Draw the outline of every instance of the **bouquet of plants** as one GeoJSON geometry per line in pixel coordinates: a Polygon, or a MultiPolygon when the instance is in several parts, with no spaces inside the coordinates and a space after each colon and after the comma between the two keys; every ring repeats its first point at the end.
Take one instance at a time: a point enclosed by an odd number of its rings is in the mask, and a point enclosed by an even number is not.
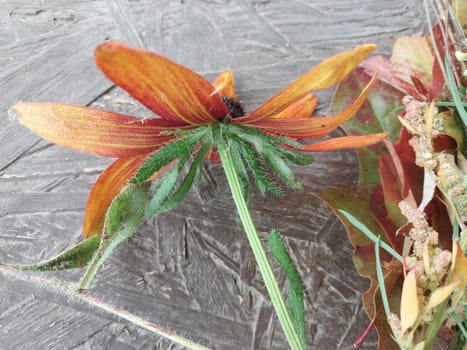
{"type": "MultiPolygon", "coordinates": [[[[365,103],[354,118],[343,126],[348,133],[359,135],[368,132],[387,131],[389,136],[382,146],[359,149],[360,177],[357,188],[332,190],[319,194],[343,221],[354,248],[354,262],[360,274],[369,278],[371,282],[370,288],[363,296],[364,305],[371,320],[368,330],[375,326],[379,336],[379,349],[423,349],[440,348],[465,349],[467,341],[467,268],[466,191],[467,187],[465,129],[467,118],[466,78],[465,3],[457,2],[450,8],[450,12],[431,27],[429,35],[396,38],[390,60],[378,55],[368,59],[339,86],[333,101],[333,110],[337,109],[353,97],[353,88],[366,83],[374,74],[378,74],[378,82],[370,92],[365,103]]],[[[367,332],[355,344],[360,345],[367,332]]]]}
{"type": "Polygon", "coordinates": [[[311,153],[346,148],[358,148],[360,178],[356,188],[335,189],[317,193],[342,220],[354,248],[354,262],[359,273],[371,280],[370,288],[362,297],[371,322],[356,344],[357,348],[374,326],[378,332],[380,349],[430,349],[440,341],[462,350],[467,338],[467,221],[465,125],[467,121],[466,103],[467,57],[464,30],[456,25],[463,22],[466,8],[457,2],[450,13],[431,26],[430,35],[396,38],[391,59],[380,56],[367,57],[377,45],[362,45],[325,60],[253,111],[245,111],[234,89],[234,74],[224,71],[212,82],[161,55],[115,42],[102,43],[95,51],[96,64],[107,77],[158,116],[146,119],[70,104],[22,102],[12,107],[12,113],[22,124],[49,141],[70,148],[116,159],[99,177],[90,192],[83,221],[83,240],[58,256],[33,265],[2,267],[3,272],[15,269],[41,271],[86,267],[86,271],[76,291],[63,291],[191,348],[206,348],[85,294],[101,266],[116,247],[136,232],[141,222],[178,205],[197,181],[207,160],[223,167],[238,212],[239,224],[244,230],[278,319],[291,349],[306,349],[307,341],[303,285],[286,243],[278,232],[271,230],[268,249],[261,243],[248,208],[253,185],[263,194],[283,195],[284,188],[301,189],[294,175],[293,168],[314,162],[311,153]],[[318,100],[313,91],[328,88],[340,82],[331,105],[331,117],[313,116],[318,100]],[[283,296],[271,267],[273,258],[282,267],[288,282],[288,295],[283,296]],[[320,139],[342,125],[349,136],[320,139]]]}

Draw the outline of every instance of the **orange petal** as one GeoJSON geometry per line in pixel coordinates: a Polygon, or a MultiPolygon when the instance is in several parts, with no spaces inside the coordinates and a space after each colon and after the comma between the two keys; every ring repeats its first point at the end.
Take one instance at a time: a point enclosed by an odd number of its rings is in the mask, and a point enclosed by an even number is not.
{"type": "Polygon", "coordinates": [[[231,99],[235,99],[237,98],[234,87],[234,75],[232,71],[224,71],[216,77],[212,84],[215,88],[215,91],[219,94],[226,97],[231,99]]]}
{"type": "Polygon", "coordinates": [[[313,151],[311,152],[329,151],[348,148],[357,148],[369,146],[377,143],[383,140],[388,134],[386,133],[377,133],[373,134],[358,136],[349,136],[332,138],[330,139],[303,146],[300,150],[313,151]]]}
{"type": "MultiPolygon", "coordinates": [[[[334,116],[326,117],[300,118],[278,119],[270,118],[258,121],[252,124],[251,125],[264,130],[289,137],[296,138],[317,138],[325,135],[333,131],[340,125],[352,117],[358,110],[365,100],[368,93],[372,85],[377,80],[374,76],[367,85],[360,95],[349,107],[339,114],[334,116]]],[[[235,118],[232,122],[236,122],[235,118]]]]}
{"type": "Polygon", "coordinates": [[[302,98],[296,102],[287,107],[279,113],[272,115],[268,118],[280,119],[297,118],[304,118],[311,117],[318,103],[318,98],[310,92],[302,98]]]}
{"type": "Polygon", "coordinates": [[[103,233],[102,232],[106,212],[112,201],[120,192],[122,188],[126,186],[129,180],[136,172],[144,162],[148,155],[126,158],[121,158],[112,163],[100,176],[94,185],[88,197],[83,224],[83,237],[89,237],[103,233]]]}
{"type": "Polygon", "coordinates": [[[12,107],[20,122],[40,136],[51,142],[70,148],[103,156],[114,157],[126,157],[144,154],[153,151],[159,146],[172,138],[172,136],[160,135],[162,131],[178,129],[175,124],[163,119],[142,119],[87,107],[83,107],[65,104],[51,103],[19,103],[12,107]]]}
{"type": "Polygon", "coordinates": [[[251,113],[250,113],[248,122],[254,122],[260,120],[277,113],[306,94],[314,90],[324,89],[330,87],[343,79],[370,53],[378,47],[373,44],[369,44],[356,47],[352,50],[345,51],[325,60],[300,77],[294,82],[270,99],[251,113]]]}
{"type": "Polygon", "coordinates": [[[203,124],[223,118],[227,114],[227,110],[219,95],[213,92],[213,86],[203,78],[191,70],[176,63],[161,55],[152,52],[130,47],[122,43],[108,42],[98,46],[95,51],[95,59],[98,66],[110,80],[125,90],[149,109],[163,118],[177,122],[183,122],[193,125],[203,124]]]}

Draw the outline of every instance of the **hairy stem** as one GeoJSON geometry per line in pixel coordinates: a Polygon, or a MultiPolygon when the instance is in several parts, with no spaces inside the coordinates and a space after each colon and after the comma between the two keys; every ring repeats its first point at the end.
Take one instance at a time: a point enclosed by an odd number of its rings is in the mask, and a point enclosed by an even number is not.
{"type": "Polygon", "coordinates": [[[241,186],[234,165],[231,154],[226,146],[221,139],[217,144],[219,154],[235,204],[255,258],[262,276],[271,300],[279,320],[290,346],[294,350],[304,350],[301,344],[300,339],[293,326],[291,318],[268,260],[249,212],[246,202],[242,194],[241,186]]]}

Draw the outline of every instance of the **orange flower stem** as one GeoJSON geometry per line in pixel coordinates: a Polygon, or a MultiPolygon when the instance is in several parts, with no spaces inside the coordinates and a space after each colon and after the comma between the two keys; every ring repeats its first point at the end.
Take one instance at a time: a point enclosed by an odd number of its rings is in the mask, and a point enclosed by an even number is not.
{"type": "Polygon", "coordinates": [[[277,316],[292,350],[305,350],[301,344],[300,339],[295,329],[275,277],[264,250],[253,222],[241,190],[241,186],[236,172],[232,158],[227,146],[220,140],[217,144],[219,154],[235,204],[255,258],[277,316]]]}

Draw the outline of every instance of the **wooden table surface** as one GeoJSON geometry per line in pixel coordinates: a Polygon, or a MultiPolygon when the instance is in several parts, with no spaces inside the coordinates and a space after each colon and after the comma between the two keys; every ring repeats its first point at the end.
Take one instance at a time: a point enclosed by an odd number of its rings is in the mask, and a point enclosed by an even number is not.
{"type": "MultiPolygon", "coordinates": [[[[324,58],[362,43],[378,43],[380,53],[389,53],[393,36],[423,32],[425,20],[422,1],[416,0],[180,0],[1,0],[0,15],[0,262],[33,263],[58,254],[79,238],[85,202],[92,184],[111,160],[68,150],[41,140],[8,116],[7,109],[17,101],[51,101],[93,106],[140,116],[150,116],[149,112],[108,81],[93,64],[93,49],[99,42],[112,39],[160,52],[210,78],[225,69],[235,70],[238,94],[249,111],[324,58]]],[[[285,339],[267,298],[244,234],[236,224],[236,213],[221,168],[208,165],[199,185],[178,208],[145,223],[139,232],[116,250],[100,272],[90,294],[212,348],[221,349],[287,349],[285,339]]],[[[279,200],[254,194],[252,213],[264,239],[269,229],[276,228],[287,237],[305,284],[307,331],[310,349],[349,349],[368,323],[360,301],[360,293],[367,288],[367,281],[356,275],[351,258],[352,250],[343,228],[324,203],[312,196],[312,192],[325,188],[355,184],[357,174],[357,159],[352,151],[318,154],[313,165],[295,170],[305,189],[299,192],[290,191],[279,200]]],[[[178,349],[182,348],[127,322],[90,307],[84,306],[27,280],[20,280],[0,273],[0,350],[83,349],[178,349]]],[[[78,281],[83,271],[39,274],[42,278],[78,281]]],[[[321,113],[325,113],[332,91],[320,92],[321,113]]],[[[373,334],[362,348],[375,349],[375,339],[373,334]]]]}

